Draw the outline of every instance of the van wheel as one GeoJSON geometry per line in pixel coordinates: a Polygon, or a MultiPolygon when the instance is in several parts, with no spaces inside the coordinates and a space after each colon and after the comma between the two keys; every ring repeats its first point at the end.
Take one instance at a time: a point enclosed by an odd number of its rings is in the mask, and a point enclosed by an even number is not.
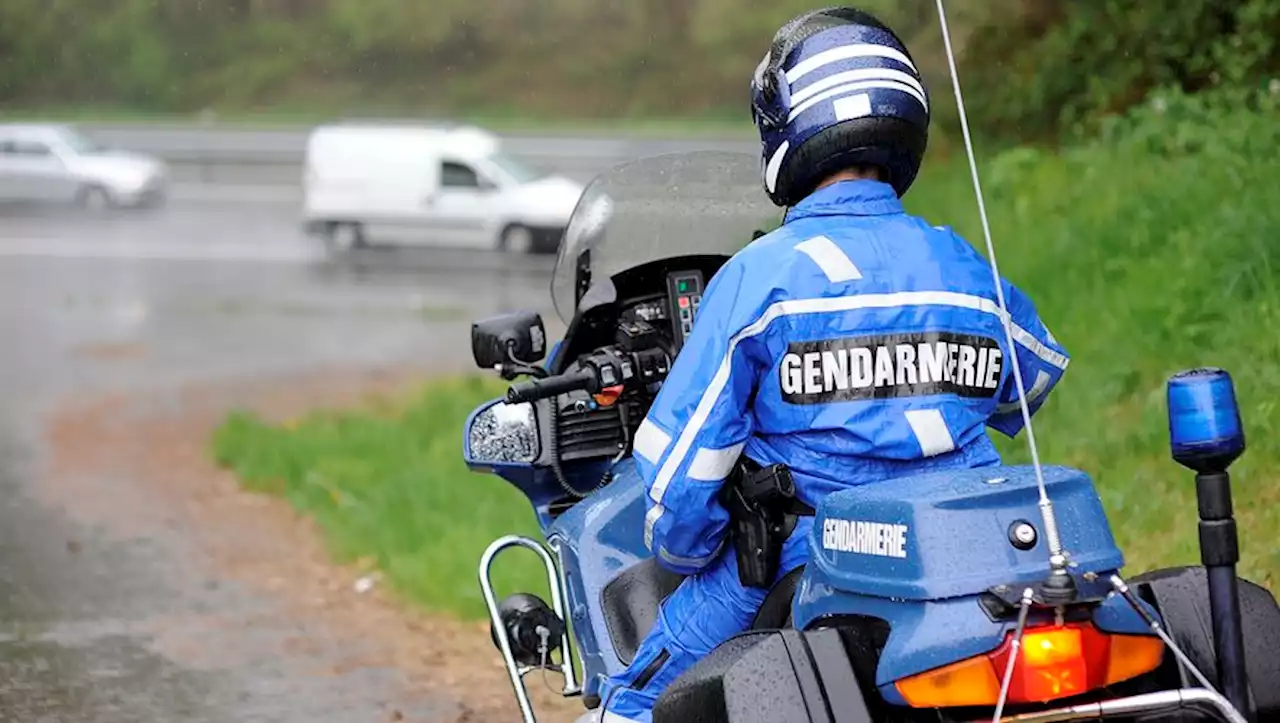
{"type": "Polygon", "coordinates": [[[534,239],[532,230],[523,226],[514,224],[506,227],[503,231],[499,240],[499,250],[506,253],[529,254],[533,251],[534,239]]]}
{"type": "Polygon", "coordinates": [[[362,224],[357,223],[335,222],[327,225],[324,230],[323,237],[327,248],[332,252],[344,252],[367,247],[367,242],[362,224]]]}

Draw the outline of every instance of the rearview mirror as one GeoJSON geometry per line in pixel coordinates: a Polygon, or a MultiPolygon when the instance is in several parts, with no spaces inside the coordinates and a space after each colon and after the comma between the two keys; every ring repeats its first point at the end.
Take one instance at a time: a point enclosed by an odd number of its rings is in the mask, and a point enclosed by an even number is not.
{"type": "Polygon", "coordinates": [[[465,449],[468,463],[529,463],[537,458],[540,450],[536,417],[533,406],[527,403],[513,404],[498,401],[474,414],[467,429],[465,449]]]}
{"type": "Polygon", "coordinates": [[[513,362],[527,364],[532,364],[542,360],[545,355],[546,338],[544,325],[540,315],[534,312],[515,312],[487,318],[473,323],[471,334],[473,357],[478,367],[488,369],[513,362]]]}

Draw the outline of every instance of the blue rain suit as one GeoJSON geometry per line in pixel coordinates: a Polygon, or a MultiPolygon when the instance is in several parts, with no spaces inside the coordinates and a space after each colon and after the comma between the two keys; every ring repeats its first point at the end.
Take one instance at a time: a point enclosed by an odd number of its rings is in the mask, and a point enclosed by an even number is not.
{"type": "MultiPolygon", "coordinates": [[[[1013,437],[1023,428],[1011,358],[1015,353],[1033,414],[1068,367],[1068,356],[1039,319],[1033,303],[1009,282],[1002,282],[1015,344],[1010,349],[988,261],[954,232],[906,214],[892,187],[879,181],[842,181],[817,191],[788,212],[784,225],[736,254],[709,283],[694,328],[636,437],[633,450],[648,490],[645,543],[663,565],[688,576],[663,605],[659,618],[628,669],[604,685],[604,721],[649,721],[654,700],[671,681],[722,642],[748,628],[767,591],[741,586],[734,553],[725,551],[728,514],[716,499],[724,481],[742,453],[762,465],[785,463],[793,473],[799,499],[815,508],[830,491],[939,469],[987,466],[1001,462],[985,426],[1013,437]]],[[[808,561],[806,535],[812,518],[804,518],[784,546],[780,576],[808,561]]]]}

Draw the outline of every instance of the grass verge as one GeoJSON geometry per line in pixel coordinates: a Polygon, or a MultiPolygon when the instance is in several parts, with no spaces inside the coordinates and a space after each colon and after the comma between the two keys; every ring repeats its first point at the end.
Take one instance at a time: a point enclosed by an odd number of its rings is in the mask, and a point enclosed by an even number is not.
{"type": "MultiPolygon", "coordinates": [[[[1274,118],[1240,116],[1213,128],[1217,145],[1156,149],[1140,144],[1100,144],[1055,155],[1022,149],[1000,155],[983,170],[1002,273],[1032,296],[1048,324],[1074,357],[1065,381],[1037,418],[1037,436],[1044,461],[1080,467],[1094,475],[1132,573],[1155,567],[1198,562],[1193,477],[1168,459],[1164,381],[1181,368],[1222,365],[1234,374],[1250,446],[1234,473],[1243,547],[1241,573],[1274,589],[1280,572],[1280,335],[1280,150],[1274,118]]],[[[363,409],[313,414],[293,425],[271,426],[245,414],[234,414],[216,434],[217,459],[235,470],[250,488],[284,495],[320,520],[339,559],[373,558],[398,588],[425,605],[473,618],[483,614],[475,581],[475,564],[486,543],[502,533],[533,531],[533,517],[522,497],[496,478],[468,473],[460,461],[461,428],[466,415],[479,401],[499,395],[499,384],[469,378],[432,384],[410,397],[363,409]]],[[[928,169],[907,204],[936,223],[953,223],[982,248],[967,167],[953,165],[928,169]]],[[[542,589],[541,570],[528,565],[499,570],[502,584],[542,589]]],[[[1027,460],[1022,439],[998,440],[1009,461],[1027,460]]]]}
{"type": "MultiPolygon", "coordinates": [[[[248,489],[282,496],[318,521],[337,560],[377,565],[399,592],[428,607],[468,618],[483,617],[483,604],[477,583],[476,566],[485,547],[498,535],[513,533],[536,534],[534,515],[521,494],[496,477],[471,473],[461,462],[462,427],[468,413],[481,402],[501,395],[505,387],[496,381],[475,377],[430,383],[401,399],[380,399],[361,409],[316,411],[289,423],[273,425],[245,412],[232,413],[216,432],[212,444],[215,460],[236,472],[248,489]]],[[[546,583],[543,572],[516,554],[499,560],[498,576],[503,584],[533,590],[546,583]]]]}
{"type": "MultiPolygon", "coordinates": [[[[1280,576],[1280,337],[1280,145],[1280,126],[1275,115],[1238,113],[1216,118],[1205,125],[1162,119],[1121,139],[1050,155],[1026,148],[1003,153],[984,168],[983,179],[1002,274],[1030,294],[1048,325],[1074,358],[1062,384],[1037,416],[1036,435],[1043,461],[1076,466],[1093,474],[1132,572],[1159,566],[1198,563],[1194,476],[1169,460],[1165,380],[1177,370],[1219,365],[1233,374],[1250,448],[1233,468],[1237,519],[1241,527],[1242,574],[1275,588],[1280,576]]],[[[967,168],[956,165],[926,173],[907,205],[937,223],[954,223],[979,249],[984,247],[967,168]]],[[[1025,441],[996,438],[1008,460],[1027,461],[1025,441]]]]}

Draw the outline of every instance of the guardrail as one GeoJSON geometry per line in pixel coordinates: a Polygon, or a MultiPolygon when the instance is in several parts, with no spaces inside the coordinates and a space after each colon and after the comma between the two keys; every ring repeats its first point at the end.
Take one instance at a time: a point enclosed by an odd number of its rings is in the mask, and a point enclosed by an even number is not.
{"type": "MultiPolygon", "coordinates": [[[[80,124],[80,128],[101,142],[119,148],[149,153],[165,159],[171,166],[175,179],[181,181],[227,184],[240,183],[296,185],[300,179],[308,129],[304,127],[284,129],[255,129],[195,124],[186,125],[80,124]]],[[[654,138],[646,137],[577,137],[548,133],[544,134],[502,134],[506,150],[516,157],[544,170],[586,180],[614,164],[646,156],[702,149],[757,153],[759,145],[749,139],[654,138]]]]}

